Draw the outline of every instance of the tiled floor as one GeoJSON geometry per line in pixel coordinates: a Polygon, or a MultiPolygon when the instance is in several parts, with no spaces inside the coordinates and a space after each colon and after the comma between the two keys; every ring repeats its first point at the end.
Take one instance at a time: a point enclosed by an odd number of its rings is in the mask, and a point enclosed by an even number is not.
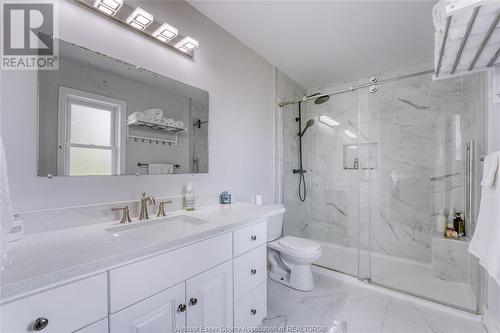
{"type": "Polygon", "coordinates": [[[479,319],[468,314],[458,315],[451,311],[441,311],[438,307],[412,302],[403,297],[391,295],[383,290],[363,287],[356,283],[351,283],[320,275],[316,275],[317,286],[315,290],[307,293],[294,290],[273,281],[269,281],[268,290],[268,318],[264,321],[264,325],[269,331],[282,332],[305,332],[309,333],[326,332],[330,333],[343,332],[359,332],[368,333],[383,332],[406,333],[482,333],[486,332],[479,319]]]}

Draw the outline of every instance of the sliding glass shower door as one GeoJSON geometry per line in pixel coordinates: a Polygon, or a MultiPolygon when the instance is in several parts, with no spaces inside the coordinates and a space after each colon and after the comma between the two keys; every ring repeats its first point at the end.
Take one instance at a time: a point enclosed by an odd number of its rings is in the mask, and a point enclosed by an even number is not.
{"type": "Polygon", "coordinates": [[[303,137],[303,162],[306,173],[307,199],[303,202],[298,199],[298,176],[291,171],[298,166],[298,142],[297,103],[283,107],[283,189],[286,212],[284,234],[312,239],[322,245],[323,255],[316,265],[351,275],[378,285],[446,304],[473,312],[477,312],[478,264],[468,253],[468,243],[474,231],[474,222],[468,215],[477,216],[481,170],[480,157],[485,148],[484,125],[484,74],[477,74],[442,80],[433,80],[430,71],[415,74],[408,68],[405,73],[392,71],[370,84],[366,78],[329,87],[324,91],[337,91],[326,103],[302,102],[302,123],[314,118],[315,122],[303,137]],[[450,215],[450,211],[465,215],[465,235],[458,239],[445,238],[443,226],[436,223],[440,214],[450,215]]]}
{"type": "Polygon", "coordinates": [[[371,92],[364,90],[368,100],[369,126],[368,155],[372,160],[364,162],[360,154],[360,164],[368,164],[372,169],[369,173],[369,219],[360,221],[360,230],[368,222],[369,237],[365,240],[369,249],[369,259],[364,261],[360,255],[360,264],[364,269],[359,276],[367,278],[373,283],[474,312],[477,308],[478,269],[476,261],[468,253],[468,243],[474,231],[474,208],[479,199],[480,156],[485,147],[482,88],[484,77],[478,74],[443,80],[432,80],[430,73],[400,78],[379,84],[371,92]],[[443,213],[448,216],[458,213],[465,217],[465,236],[455,239],[445,237],[442,223],[436,223],[443,213]]]}

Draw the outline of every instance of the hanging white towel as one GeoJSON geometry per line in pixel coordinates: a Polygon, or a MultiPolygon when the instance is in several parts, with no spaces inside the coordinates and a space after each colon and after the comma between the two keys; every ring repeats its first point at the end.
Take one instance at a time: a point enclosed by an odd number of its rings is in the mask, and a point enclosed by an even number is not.
{"type": "Polygon", "coordinates": [[[174,167],[172,164],[162,163],[149,163],[148,170],[148,174],[151,175],[158,175],[173,174],[174,167]]]}
{"type": "Polygon", "coordinates": [[[483,174],[480,209],[477,223],[475,231],[469,247],[469,252],[478,258],[481,264],[493,279],[500,283],[500,180],[499,182],[500,151],[487,155],[484,161],[484,172],[483,174]]]}
{"type": "Polygon", "coordinates": [[[7,170],[6,157],[2,139],[0,138],[0,232],[1,236],[0,243],[0,252],[5,253],[7,246],[7,236],[12,228],[12,211],[11,200],[9,191],[9,187],[7,175],[7,170]]]}

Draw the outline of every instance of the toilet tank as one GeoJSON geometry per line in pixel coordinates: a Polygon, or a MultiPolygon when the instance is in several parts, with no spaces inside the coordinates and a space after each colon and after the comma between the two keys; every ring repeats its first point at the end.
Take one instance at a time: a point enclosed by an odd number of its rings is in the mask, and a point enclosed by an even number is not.
{"type": "Polygon", "coordinates": [[[267,217],[267,240],[268,242],[273,241],[281,237],[282,235],[282,229],[283,223],[284,213],[280,213],[272,216],[267,217]]]}

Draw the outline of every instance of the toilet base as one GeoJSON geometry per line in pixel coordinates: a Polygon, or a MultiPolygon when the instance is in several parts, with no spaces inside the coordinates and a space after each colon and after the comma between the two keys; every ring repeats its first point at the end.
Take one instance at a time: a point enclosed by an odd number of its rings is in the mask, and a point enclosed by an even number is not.
{"type": "Polygon", "coordinates": [[[268,259],[270,268],[268,274],[269,278],[275,281],[297,290],[304,291],[310,291],[314,289],[315,285],[311,267],[311,265],[294,265],[281,258],[276,251],[270,250],[268,254],[268,259]]]}
{"type": "Polygon", "coordinates": [[[314,280],[311,272],[311,280],[309,281],[305,281],[305,283],[301,281],[294,281],[293,276],[291,280],[289,275],[281,274],[279,274],[275,272],[269,272],[268,276],[272,280],[287,286],[293,289],[306,292],[314,290],[315,288],[314,280]]]}

